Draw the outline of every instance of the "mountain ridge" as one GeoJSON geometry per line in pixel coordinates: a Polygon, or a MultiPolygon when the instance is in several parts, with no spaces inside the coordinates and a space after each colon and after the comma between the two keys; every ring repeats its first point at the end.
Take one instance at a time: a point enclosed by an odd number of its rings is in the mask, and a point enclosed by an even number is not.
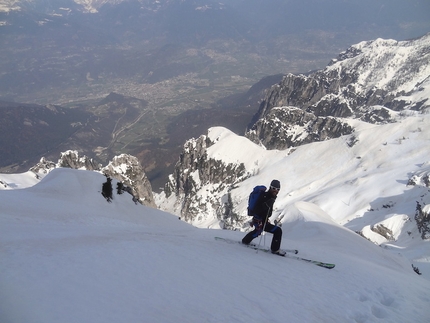
{"type": "Polygon", "coordinates": [[[352,46],[331,61],[327,67],[308,76],[288,74],[281,83],[272,87],[261,104],[258,112],[253,118],[253,124],[245,136],[270,148],[284,149],[304,142],[306,143],[352,133],[352,129],[335,118],[355,118],[368,122],[378,124],[393,121],[393,111],[401,111],[408,110],[425,111],[430,105],[429,95],[430,87],[430,33],[418,39],[409,41],[400,41],[379,39],[360,43],[352,46]],[[298,120],[306,119],[300,126],[309,128],[307,136],[296,144],[291,140],[281,143],[271,140],[275,137],[286,138],[296,125],[298,120]],[[330,133],[323,133],[327,129],[335,129],[330,133]],[[329,125],[321,128],[320,123],[329,125]],[[293,119],[290,115],[299,115],[293,119]],[[301,113],[296,108],[303,110],[301,113]]]}
{"type": "MultiPolygon", "coordinates": [[[[393,246],[411,242],[411,231],[418,237],[423,229],[412,220],[416,216],[416,201],[421,205],[428,205],[430,196],[429,186],[425,182],[430,171],[427,148],[430,133],[425,125],[429,122],[430,84],[427,73],[430,63],[423,64],[419,56],[417,60],[418,67],[409,68],[409,74],[396,84],[410,84],[397,92],[369,86],[372,95],[379,93],[381,102],[385,102],[386,106],[373,105],[374,99],[364,93],[365,100],[356,99],[357,105],[337,105],[336,96],[351,96],[352,91],[344,90],[356,87],[366,88],[366,84],[344,83],[345,89],[338,86],[340,78],[334,78],[334,86],[326,75],[332,73],[331,65],[321,72],[316,72],[326,83],[322,84],[314,78],[308,78],[320,89],[340,88],[336,95],[324,93],[304,108],[284,104],[294,102],[305,102],[306,95],[301,96],[296,94],[318,93],[303,81],[309,79],[304,76],[287,76],[270,90],[260,108],[268,108],[256,124],[264,130],[257,139],[248,142],[250,133],[258,131],[252,128],[245,137],[239,136],[222,127],[212,127],[205,135],[188,140],[163,192],[156,195],[157,204],[164,210],[176,214],[188,222],[200,227],[217,227],[236,230],[248,230],[246,211],[247,196],[254,186],[277,177],[285,186],[287,203],[279,206],[279,211],[298,200],[311,201],[317,204],[335,220],[380,245],[393,246]],[[318,117],[308,107],[315,107],[325,95],[328,109],[334,115],[320,113],[318,117]],[[363,198],[364,191],[373,192],[377,186],[383,186],[381,182],[387,183],[385,187],[375,191],[373,196],[363,198]],[[401,107],[391,103],[389,99],[407,102],[401,107]],[[349,112],[345,116],[335,114],[342,109],[349,112]],[[291,80],[295,80],[296,87],[289,87],[291,80]],[[332,195],[342,199],[333,200],[332,195]],[[415,176],[420,184],[416,185],[415,176]]],[[[337,69],[335,75],[354,75],[355,80],[360,80],[362,70],[348,70],[348,62],[361,54],[357,53],[342,60],[344,67],[337,69]]],[[[283,219],[290,210],[278,213],[275,209],[275,218],[283,219]]],[[[422,42],[427,49],[430,40],[427,36],[415,42],[422,42]]],[[[395,60],[400,70],[405,61],[395,60]]],[[[381,49],[373,54],[383,56],[381,49]]],[[[386,44],[395,44],[390,39],[386,44]]],[[[379,76],[385,80],[385,73],[379,76]]],[[[399,42],[397,46],[406,44],[399,42]]]]}

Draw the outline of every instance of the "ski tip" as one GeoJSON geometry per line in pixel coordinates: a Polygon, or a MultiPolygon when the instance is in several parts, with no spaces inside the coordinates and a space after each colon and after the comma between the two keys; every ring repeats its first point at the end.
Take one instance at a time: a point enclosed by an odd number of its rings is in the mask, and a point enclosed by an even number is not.
{"type": "Polygon", "coordinates": [[[336,266],[333,264],[318,264],[318,266],[329,269],[332,269],[336,266]]]}

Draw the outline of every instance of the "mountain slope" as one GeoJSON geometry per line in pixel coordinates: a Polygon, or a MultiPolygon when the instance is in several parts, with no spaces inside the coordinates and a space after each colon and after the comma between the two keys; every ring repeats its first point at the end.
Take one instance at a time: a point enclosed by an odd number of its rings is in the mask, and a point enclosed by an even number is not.
{"type": "MultiPolygon", "coordinates": [[[[165,209],[185,217],[197,225],[218,225],[222,227],[243,228],[247,196],[253,185],[247,182],[270,181],[270,177],[280,176],[288,183],[287,192],[295,191],[299,199],[309,199],[312,193],[321,197],[327,189],[327,212],[334,218],[344,223],[355,216],[360,217],[374,200],[386,196],[386,191],[367,195],[356,203],[353,198],[361,188],[352,184],[361,182],[361,178],[372,178],[366,185],[370,193],[374,183],[386,175],[385,167],[393,176],[382,180],[388,184],[384,190],[389,191],[394,188],[401,194],[404,186],[415,172],[427,172],[429,158],[426,147],[429,134],[426,125],[429,121],[428,112],[430,101],[430,64],[428,59],[430,44],[430,34],[419,39],[407,42],[397,42],[390,40],[378,40],[357,44],[342,54],[325,69],[310,75],[288,75],[268,93],[260,108],[257,121],[245,137],[260,145],[253,144],[240,137],[235,136],[225,129],[213,128],[205,135],[188,141],[160,200],[165,209]],[[331,189],[340,185],[348,197],[340,203],[352,208],[330,209],[329,205],[338,205],[330,196],[331,189]],[[236,187],[246,185],[248,190],[235,196],[236,187]],[[393,182],[401,179],[400,185],[393,182]],[[390,66],[385,69],[383,62],[390,66]],[[209,187],[211,194],[205,192],[209,187]],[[275,148],[280,150],[266,151],[275,148]]],[[[419,189],[410,199],[407,216],[412,217],[415,210],[414,201],[421,201],[419,189]]],[[[377,225],[379,220],[374,219],[364,225],[377,225]]],[[[362,231],[363,227],[354,230],[362,231]]]]}
{"type": "Polygon", "coordinates": [[[19,162],[25,163],[29,159],[31,160],[35,158],[40,159],[40,156],[54,150],[70,137],[81,130],[92,114],[76,109],[69,109],[58,106],[49,105],[45,106],[38,105],[13,103],[0,101],[0,126],[1,130],[0,149],[1,160],[0,167],[19,162]]]}
{"type": "Polygon", "coordinates": [[[254,185],[267,184],[275,177],[282,182],[274,217],[288,223],[294,202],[305,201],[317,204],[335,221],[376,243],[406,256],[411,262],[428,264],[428,229],[423,229],[418,219],[419,208],[430,203],[428,143],[430,139],[429,124],[430,81],[428,60],[421,60],[422,50],[430,46],[428,36],[409,42],[377,41],[355,45],[326,69],[311,76],[288,76],[278,85],[274,86],[261,106],[262,116],[247,134],[258,145],[223,128],[210,128],[207,135],[187,141],[175,169],[158,201],[162,209],[177,214],[196,226],[249,230],[246,213],[248,195],[254,185]],[[310,92],[316,96],[299,107],[282,105],[304,101],[310,92]],[[378,57],[392,57],[385,69],[378,57]],[[426,248],[425,252],[416,252],[417,245],[426,248]],[[321,104],[326,108],[326,112],[316,112],[321,104]],[[347,118],[342,116],[342,111],[347,111],[347,118]]]}
{"type": "MultiPolygon", "coordinates": [[[[238,239],[242,237],[240,232],[197,229],[166,213],[134,204],[130,199],[115,194],[113,203],[107,203],[99,193],[104,177],[94,172],[56,168],[38,184],[24,189],[0,191],[0,240],[4,254],[0,259],[0,316],[3,322],[50,322],[60,320],[65,323],[86,322],[173,322],[179,317],[185,322],[247,322],[251,321],[328,323],[337,322],[424,322],[427,317],[429,280],[415,274],[405,259],[376,246],[334,223],[314,204],[303,202],[295,203],[295,216],[284,230],[283,246],[298,248],[302,256],[336,263],[336,268],[329,270],[291,259],[287,259],[216,241],[212,238],[217,235],[238,239]]],[[[1,180],[14,181],[17,187],[32,174],[12,175],[0,174],[1,180]]]]}

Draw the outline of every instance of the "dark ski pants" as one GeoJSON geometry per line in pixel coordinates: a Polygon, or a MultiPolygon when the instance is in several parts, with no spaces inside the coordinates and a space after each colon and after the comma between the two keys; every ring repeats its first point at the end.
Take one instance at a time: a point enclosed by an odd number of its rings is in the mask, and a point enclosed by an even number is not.
{"type": "MultiPolygon", "coordinates": [[[[271,250],[274,251],[278,251],[280,248],[282,236],[282,229],[279,227],[270,223],[266,223],[266,224],[264,231],[268,232],[273,234],[273,236],[271,244],[271,250]]],[[[254,226],[255,228],[254,230],[250,232],[242,239],[242,243],[245,244],[250,244],[252,240],[259,236],[262,232],[262,228],[257,227],[259,226],[254,226]]]]}

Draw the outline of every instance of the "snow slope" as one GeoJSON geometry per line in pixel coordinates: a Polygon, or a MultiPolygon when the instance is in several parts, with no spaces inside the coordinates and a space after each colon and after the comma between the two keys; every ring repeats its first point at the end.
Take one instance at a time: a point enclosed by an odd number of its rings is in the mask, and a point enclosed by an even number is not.
{"type": "MultiPolygon", "coordinates": [[[[238,222],[237,229],[244,231],[250,230],[246,208],[249,193],[255,185],[269,185],[270,181],[275,178],[281,181],[281,190],[276,201],[272,221],[277,217],[281,218],[285,230],[295,218],[295,204],[302,201],[314,204],[324,211],[331,220],[355,232],[359,232],[373,242],[395,253],[400,253],[421,270],[426,277],[430,277],[430,240],[422,240],[414,218],[418,201],[429,213],[430,201],[430,188],[421,180],[430,174],[430,154],[428,149],[430,140],[430,115],[409,111],[402,116],[399,112],[396,123],[374,125],[354,120],[348,120],[357,129],[353,134],[322,142],[314,143],[283,151],[275,150],[267,150],[224,128],[216,127],[209,129],[208,138],[215,143],[207,149],[207,156],[217,161],[236,164],[243,163],[249,175],[245,181],[227,187],[221,192],[214,193],[215,184],[202,182],[197,172],[192,175],[197,187],[197,197],[191,207],[201,209],[200,215],[192,220],[193,225],[202,228],[220,228],[223,224],[218,215],[218,210],[212,207],[214,200],[227,200],[228,193],[235,214],[240,215],[244,222],[238,222]],[[408,185],[410,178],[418,177],[417,186],[408,185]],[[381,235],[378,229],[387,231],[386,236],[381,235]]],[[[164,210],[174,213],[180,204],[172,202],[177,198],[173,193],[168,199],[161,193],[157,198],[157,205],[164,210]]]]}
{"type": "MultiPolygon", "coordinates": [[[[199,229],[180,221],[174,216],[157,210],[134,204],[128,194],[114,195],[113,203],[107,203],[100,194],[101,185],[106,179],[101,174],[83,170],[55,169],[38,184],[31,186],[31,172],[12,176],[0,174],[0,179],[22,189],[0,190],[0,323],[55,322],[69,323],[150,322],[373,322],[426,322],[430,316],[430,281],[414,272],[406,258],[379,247],[337,224],[317,205],[308,201],[296,201],[289,206],[288,225],[284,224],[283,246],[300,249],[300,256],[335,263],[336,267],[330,270],[288,258],[283,258],[214,240],[215,235],[241,240],[243,232],[199,229]]],[[[269,244],[271,236],[262,238],[263,243],[269,244]]]]}

